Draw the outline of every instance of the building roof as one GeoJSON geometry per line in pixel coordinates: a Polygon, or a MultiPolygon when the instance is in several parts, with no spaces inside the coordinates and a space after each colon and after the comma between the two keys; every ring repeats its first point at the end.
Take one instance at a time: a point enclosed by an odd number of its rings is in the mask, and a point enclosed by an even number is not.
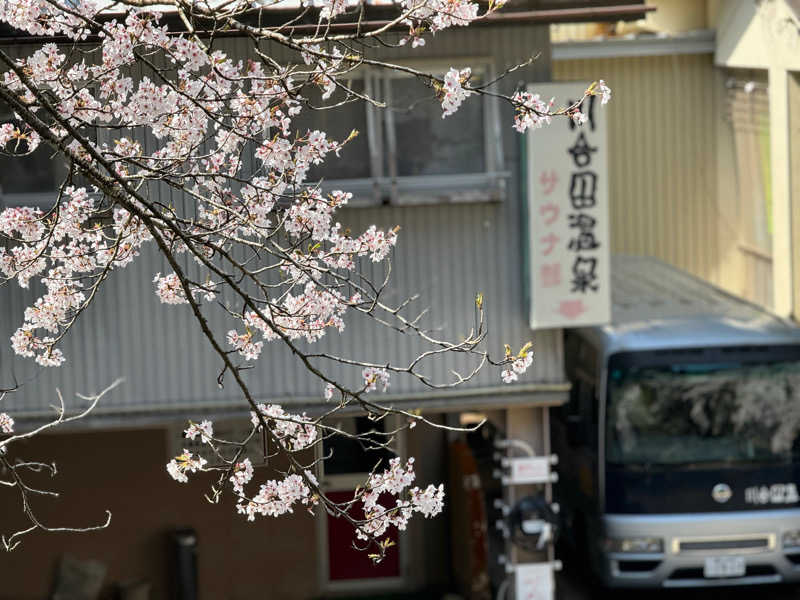
{"type": "MultiPolygon", "coordinates": [[[[503,9],[476,21],[476,25],[494,25],[510,23],[541,23],[634,20],[641,19],[648,12],[656,9],[638,0],[509,0],[503,9]]],[[[278,28],[286,34],[315,33],[318,27],[318,10],[313,10],[299,18],[293,18],[291,26],[286,26],[287,12],[297,13],[300,8],[307,6],[317,9],[323,6],[323,0],[262,0],[258,8],[253,10],[249,18],[260,26],[278,28]]],[[[384,26],[397,17],[400,0],[364,0],[365,12],[361,14],[361,0],[345,0],[348,7],[348,14],[339,16],[327,29],[333,31],[352,30],[356,27],[367,28],[384,26]]],[[[24,34],[0,22],[0,42],[13,43],[23,40],[58,40],[24,34]]],[[[172,6],[154,4],[148,8],[166,14],[165,22],[172,31],[180,32],[186,28],[184,22],[175,16],[172,6]]],[[[105,0],[107,8],[104,13],[106,19],[115,18],[127,7],[114,0],[105,0]]],[[[197,31],[202,34],[203,20],[199,19],[195,26],[197,31]]],[[[241,35],[236,32],[223,32],[216,31],[215,35],[241,35]]],[[[95,37],[89,36],[86,41],[95,41],[95,37]]],[[[403,29],[405,24],[397,27],[403,29]]]]}
{"type": "Polygon", "coordinates": [[[608,325],[585,329],[584,333],[608,354],[625,351],[731,346],[800,344],[800,328],[794,323],[720,289],[709,283],[654,258],[648,257],[614,256],[612,260],[612,322],[608,325]]]}

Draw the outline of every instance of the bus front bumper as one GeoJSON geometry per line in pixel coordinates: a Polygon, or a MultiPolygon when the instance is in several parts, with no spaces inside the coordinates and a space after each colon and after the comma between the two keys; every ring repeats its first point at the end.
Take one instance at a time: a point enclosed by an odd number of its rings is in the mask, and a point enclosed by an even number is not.
{"type": "Polygon", "coordinates": [[[603,581],[610,587],[645,588],[662,587],[708,587],[800,582],[800,548],[783,548],[782,541],[784,532],[800,530],[800,509],[718,513],[706,513],[671,515],[606,515],[603,519],[604,538],[598,548],[603,581]],[[662,552],[622,552],[610,550],[604,545],[605,539],[635,539],[656,538],[662,540],[662,552]]]}

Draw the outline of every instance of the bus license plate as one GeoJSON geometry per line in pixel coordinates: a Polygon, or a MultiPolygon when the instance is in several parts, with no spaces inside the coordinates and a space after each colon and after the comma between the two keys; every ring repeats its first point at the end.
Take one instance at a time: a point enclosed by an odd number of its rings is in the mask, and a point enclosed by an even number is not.
{"type": "Polygon", "coordinates": [[[709,578],[734,577],[744,576],[746,572],[746,566],[744,557],[738,556],[725,556],[721,557],[709,557],[705,559],[704,572],[704,577],[709,578]]]}

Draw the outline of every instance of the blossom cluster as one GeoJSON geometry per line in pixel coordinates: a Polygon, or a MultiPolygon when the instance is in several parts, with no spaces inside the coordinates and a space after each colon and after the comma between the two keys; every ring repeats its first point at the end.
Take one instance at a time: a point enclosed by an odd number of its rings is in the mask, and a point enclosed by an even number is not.
{"type": "MultiPolygon", "coordinates": [[[[273,251],[284,279],[275,301],[241,315],[244,332],[230,331],[227,342],[247,360],[258,358],[265,342],[283,337],[316,342],[331,328],[343,331],[345,310],[361,300],[321,283],[321,275],[331,269],[352,271],[362,258],[378,263],[386,259],[397,241],[397,230],[370,227],[359,236],[350,236],[334,218],[336,210],[347,203],[351,195],[337,191],[325,196],[308,179],[309,170],[331,154],[339,154],[347,141],[331,140],[325,132],[292,126],[304,105],[300,92],[307,83],[319,85],[329,97],[344,59],[335,49],[329,53],[310,43],[302,55],[311,68],[305,81],[280,71],[269,73],[261,63],[235,60],[219,50],[208,51],[188,35],[169,34],[157,13],[131,9],[121,22],[114,18],[102,26],[97,63],[64,54],[55,44],[46,44],[17,63],[27,80],[8,70],[1,83],[39,111],[32,89],[45,86],[56,100],[58,115],[74,128],[111,125],[121,135],[104,143],[69,141],[68,159],[88,168],[107,169],[126,180],[157,181],[166,173],[196,201],[196,216],[179,230],[162,223],[159,210],[128,195],[127,202],[108,198],[108,188],[67,187],[53,211],[13,207],[0,212],[0,234],[14,242],[0,249],[0,271],[26,288],[33,277],[45,283],[49,292],[26,311],[25,321],[12,338],[14,351],[49,367],[65,361],[56,343],[93,296],[91,287],[102,282],[109,271],[127,266],[137,257],[143,244],[159,238],[177,254],[189,253],[205,272],[205,284],[184,281],[175,273],[154,275],[155,293],[164,304],[185,304],[200,297],[212,301],[219,285],[208,270],[214,253],[230,250],[235,243],[261,244],[282,229],[295,243],[310,236],[316,244],[309,252],[273,251]],[[129,76],[140,55],[161,52],[174,67],[175,81],[129,76]],[[133,132],[151,133],[157,145],[148,155],[132,137],[133,132]],[[254,150],[255,173],[248,175],[242,158],[246,148],[254,150]]],[[[76,40],[85,34],[87,23],[58,9],[59,4],[28,0],[3,4],[0,19],[17,29],[41,35],[65,34],[76,40]]],[[[33,150],[40,137],[8,122],[0,127],[0,144],[33,150]]],[[[91,20],[96,14],[90,2],[82,2],[78,11],[91,20]]],[[[56,140],[71,139],[62,126],[51,127],[56,140]]],[[[337,16],[342,3],[331,3],[329,17],[337,16]]]]}
{"type": "Polygon", "coordinates": [[[510,369],[504,369],[501,373],[502,380],[506,383],[510,383],[517,380],[519,375],[523,374],[532,364],[533,360],[533,353],[527,353],[523,356],[519,356],[512,361],[510,369]]]}
{"type": "MultiPolygon", "coordinates": [[[[390,526],[405,530],[409,520],[416,512],[430,518],[440,513],[444,504],[444,486],[429,485],[425,488],[411,487],[416,477],[413,456],[404,463],[396,457],[390,460],[386,469],[372,473],[361,490],[356,495],[356,506],[364,515],[356,529],[356,537],[363,540],[375,539],[384,534],[390,526]]],[[[303,474],[291,473],[280,479],[268,480],[260,485],[256,494],[249,496],[246,488],[253,480],[255,471],[250,459],[246,457],[231,465],[228,480],[237,498],[236,510],[251,522],[258,516],[278,516],[292,512],[297,505],[305,506],[310,509],[320,502],[313,490],[319,484],[314,474],[306,469],[303,474]]],[[[316,428],[310,425],[306,415],[290,415],[277,406],[261,404],[259,412],[270,431],[286,447],[294,450],[307,448],[317,440],[316,428]]],[[[188,474],[208,469],[207,460],[184,449],[182,454],[171,460],[166,466],[167,473],[178,482],[188,482],[188,474]]],[[[213,422],[204,419],[199,424],[191,423],[184,433],[185,437],[192,440],[197,439],[214,449],[213,422]]],[[[255,428],[263,425],[254,412],[251,417],[255,428]]]]}
{"type": "Polygon", "coordinates": [[[286,449],[295,451],[309,448],[318,438],[318,431],[312,420],[304,414],[298,415],[287,413],[281,406],[273,404],[258,404],[258,413],[251,411],[251,421],[254,427],[262,428],[262,421],[266,422],[268,428],[286,449]]]}
{"type": "Polygon", "coordinates": [[[406,24],[410,27],[409,37],[412,41],[412,48],[424,44],[424,40],[420,37],[427,28],[433,33],[454,26],[467,26],[478,17],[478,3],[467,0],[427,0],[423,3],[416,0],[401,0],[400,4],[407,12],[406,24]]]}
{"type": "Polygon", "coordinates": [[[420,513],[427,517],[435,516],[442,511],[444,504],[444,485],[435,486],[431,484],[424,489],[417,487],[406,490],[415,480],[414,458],[409,458],[404,466],[400,458],[390,459],[388,468],[382,472],[374,473],[370,476],[360,497],[361,507],[366,518],[356,531],[357,538],[365,540],[382,536],[391,525],[400,530],[405,530],[408,522],[414,513],[420,513]]]}
{"type": "Polygon", "coordinates": [[[454,114],[465,99],[469,96],[469,91],[463,88],[463,83],[468,80],[471,74],[471,69],[467,68],[460,70],[451,67],[444,77],[444,81],[441,93],[441,101],[443,109],[443,113],[442,118],[454,114]]]}
{"type": "Polygon", "coordinates": [[[518,132],[523,133],[529,129],[537,129],[551,122],[550,111],[554,105],[555,99],[544,102],[538,94],[522,91],[518,91],[511,97],[515,107],[514,127],[518,132]]]}
{"type": "MultiPolygon", "coordinates": [[[[318,504],[318,499],[311,491],[303,477],[297,474],[291,474],[280,480],[269,480],[260,486],[258,494],[249,499],[242,499],[237,505],[237,512],[246,515],[247,521],[254,521],[256,515],[277,517],[287,513],[292,513],[295,504],[311,506],[318,504]]],[[[306,470],[305,475],[315,481],[311,473],[306,470]]]]}
{"type": "Polygon", "coordinates": [[[195,456],[185,448],[183,453],[171,460],[167,465],[166,469],[170,476],[177,481],[183,483],[189,482],[187,473],[193,473],[198,471],[202,471],[203,467],[207,464],[206,460],[200,456],[195,456]]]}
{"type": "Polygon", "coordinates": [[[85,289],[94,280],[101,279],[113,261],[118,267],[125,267],[148,236],[141,232],[130,234],[130,220],[116,220],[111,228],[117,236],[114,243],[102,230],[91,225],[95,212],[95,203],[85,188],[69,186],[63,190],[60,204],[48,214],[37,208],[8,208],[0,212],[0,236],[16,241],[7,247],[0,247],[0,272],[9,279],[15,278],[21,287],[27,288],[36,276],[48,291],[25,310],[23,325],[17,329],[11,338],[13,350],[19,355],[33,358],[42,366],[58,366],[64,362],[63,352],[54,346],[60,333],[69,326],[89,299],[85,289]]]}
{"type": "Polygon", "coordinates": [[[254,472],[252,464],[249,458],[244,458],[241,462],[237,462],[234,466],[233,473],[229,479],[235,492],[238,494],[244,494],[244,486],[252,479],[254,472]]]}

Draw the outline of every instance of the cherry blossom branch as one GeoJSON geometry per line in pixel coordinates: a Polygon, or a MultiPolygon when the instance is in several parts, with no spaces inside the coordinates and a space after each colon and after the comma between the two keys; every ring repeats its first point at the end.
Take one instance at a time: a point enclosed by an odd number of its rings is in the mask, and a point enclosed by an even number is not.
{"type": "MultiPolygon", "coordinates": [[[[341,152],[358,132],[342,140],[331,139],[325,131],[298,128],[297,116],[361,101],[378,110],[386,105],[372,90],[357,90],[350,79],[361,71],[401,73],[424,83],[441,103],[445,119],[473,96],[488,95],[512,104],[517,131],[540,128],[561,115],[582,124],[581,104],[591,95],[608,102],[610,91],[602,80],[589,85],[579,100],[561,109],[532,93],[501,94],[494,85],[535,58],[506,69],[500,79],[474,85],[469,67],[436,74],[367,55],[371,46],[397,45],[381,38],[388,30],[407,25],[410,33],[400,43],[425,44],[424,35],[484,18],[501,6],[492,3],[482,14],[470,0],[400,0],[397,14],[385,24],[369,24],[361,3],[351,32],[340,33],[347,7],[345,0],[324,0],[318,15],[306,7],[277,27],[262,24],[263,10],[238,0],[215,4],[124,0],[113,17],[86,0],[21,0],[19,11],[0,15],[3,24],[30,35],[72,40],[72,48],[47,44],[18,60],[0,50],[0,99],[15,111],[15,121],[0,125],[0,151],[24,157],[46,143],[70,165],[52,209],[16,208],[0,211],[0,269],[7,284],[40,281],[48,291],[25,311],[23,323],[11,339],[16,353],[52,367],[65,360],[57,346],[113,274],[118,277],[147,244],[155,247],[171,271],[154,275],[154,291],[164,304],[186,305],[220,363],[219,384],[229,375],[251,411],[251,429],[240,441],[214,438],[212,422],[190,423],[185,436],[205,442],[206,457],[185,451],[167,464],[168,471],[178,482],[199,471],[218,474],[208,499],[217,502],[229,487],[238,511],[251,520],[259,515],[280,516],[298,506],[317,507],[352,524],[359,544],[379,560],[390,545],[384,535],[389,527],[403,529],[414,513],[432,517],[443,507],[443,487],[414,488],[413,458],[376,464],[350,501],[336,502],[327,497],[316,479],[323,462],[331,458],[320,445],[332,436],[346,437],[369,449],[390,450],[397,435],[420,422],[443,428],[419,413],[386,405],[375,392],[389,388],[391,376],[410,378],[435,390],[467,383],[486,367],[500,367],[502,381],[513,382],[534,360],[529,345],[494,358],[487,348],[482,294],[475,296],[475,322],[464,338],[454,341],[421,324],[427,309],[407,317],[416,294],[392,306],[382,300],[392,271],[390,258],[400,230],[372,227],[353,235],[334,219],[351,195],[338,190],[325,195],[310,175],[315,167],[341,152]],[[281,406],[259,404],[245,374],[271,343],[281,343],[319,384],[324,413],[316,418],[288,413],[281,406]],[[400,364],[305,349],[329,333],[345,331],[351,314],[360,314],[392,334],[415,336],[424,346],[415,358],[400,364]],[[382,432],[348,433],[331,421],[344,410],[358,410],[378,424],[395,417],[399,423],[382,432]],[[264,455],[283,462],[254,492],[254,467],[244,454],[249,442],[261,438],[264,455]],[[467,366],[440,382],[427,376],[422,367],[453,353],[468,356],[467,366]],[[214,48],[216,38],[234,34],[251,44],[256,60],[241,62],[214,48]],[[165,185],[181,194],[183,207],[161,201],[156,188],[165,185]],[[232,325],[226,333],[211,327],[208,314],[219,309],[232,325]],[[316,14],[311,34],[298,36],[301,17],[316,14]],[[166,6],[182,25],[175,31],[161,24],[166,6]],[[337,373],[355,369],[361,383],[345,386],[337,373]],[[277,61],[272,53],[278,45],[296,54],[294,61],[277,61]],[[91,130],[105,131],[114,139],[104,143],[91,140],[91,130]],[[370,264],[384,265],[382,278],[367,275],[370,264]],[[318,90],[322,101],[310,101],[318,90]]],[[[13,477],[0,483],[33,494],[50,492],[27,487],[13,477]]],[[[32,526],[9,538],[12,543],[33,529],[50,530],[29,514],[32,526]]],[[[14,429],[13,417],[0,412],[0,429],[14,429]]],[[[18,463],[17,469],[46,468],[32,463],[18,463]]]]}
{"type": "Polygon", "coordinates": [[[30,500],[31,495],[39,495],[55,498],[59,498],[59,493],[33,487],[26,482],[22,473],[28,471],[33,472],[48,471],[51,477],[56,477],[57,471],[55,463],[47,463],[16,460],[11,459],[13,444],[23,440],[28,440],[52,428],[85,418],[96,406],[103,397],[121,383],[120,378],[100,392],[92,396],[76,395],[81,399],[89,403],[84,409],[67,417],[65,404],[60,391],[56,390],[58,405],[53,407],[56,412],[55,418],[44,424],[23,433],[14,433],[15,421],[5,413],[0,413],[0,435],[5,434],[10,436],[0,440],[0,483],[7,488],[14,488],[18,492],[22,511],[28,522],[28,526],[7,534],[0,535],[0,542],[6,551],[12,551],[20,545],[22,537],[38,530],[50,533],[66,532],[73,533],[83,533],[95,531],[109,527],[112,512],[106,511],[105,521],[99,524],[85,527],[52,526],[44,524],[32,508],[30,500]]]}

